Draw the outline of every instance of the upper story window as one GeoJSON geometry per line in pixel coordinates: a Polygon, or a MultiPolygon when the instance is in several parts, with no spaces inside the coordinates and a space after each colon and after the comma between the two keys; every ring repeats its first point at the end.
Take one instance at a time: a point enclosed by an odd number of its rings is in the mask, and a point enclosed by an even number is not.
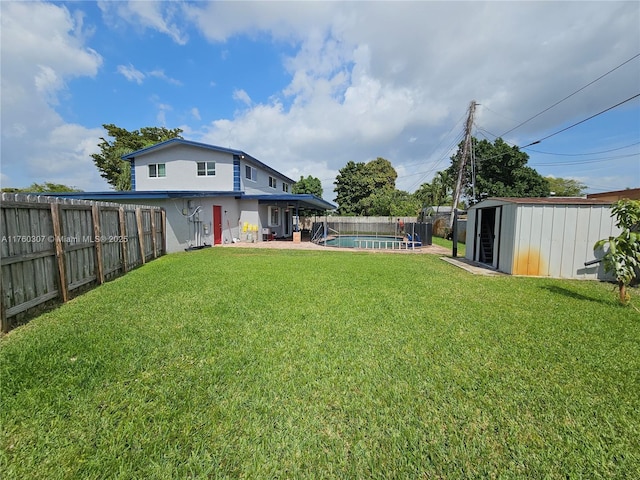
{"type": "Polygon", "coordinates": [[[215,162],[211,161],[209,162],[197,162],[197,175],[200,176],[215,176],[215,162]]]}
{"type": "Polygon", "coordinates": [[[277,181],[275,177],[269,176],[269,187],[274,188],[274,190],[277,186],[277,181]]]}
{"type": "Polygon", "coordinates": [[[148,167],[149,177],[153,178],[158,177],[166,177],[166,170],[164,162],[159,164],[149,164],[148,167]]]}
{"type": "Polygon", "coordinates": [[[289,192],[289,184],[283,182],[282,187],[283,192],[289,192]]]}
{"type": "Polygon", "coordinates": [[[253,167],[249,165],[245,165],[245,178],[252,181],[257,181],[257,170],[253,167]]]}

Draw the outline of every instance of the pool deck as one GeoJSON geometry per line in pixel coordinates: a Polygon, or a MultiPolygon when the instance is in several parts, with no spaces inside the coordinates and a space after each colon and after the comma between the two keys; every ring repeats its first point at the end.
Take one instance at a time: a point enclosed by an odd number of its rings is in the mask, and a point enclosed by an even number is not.
{"type": "Polygon", "coordinates": [[[327,247],[315,244],[309,241],[303,241],[299,243],[294,243],[293,241],[281,240],[265,241],[253,243],[247,242],[241,242],[223,245],[224,248],[253,248],[276,249],[308,250],[323,251],[351,251],[373,253],[416,254],[427,254],[446,255],[451,253],[449,249],[436,245],[424,246],[420,248],[399,250],[397,249],[376,249],[356,248],[334,247],[327,247]]]}

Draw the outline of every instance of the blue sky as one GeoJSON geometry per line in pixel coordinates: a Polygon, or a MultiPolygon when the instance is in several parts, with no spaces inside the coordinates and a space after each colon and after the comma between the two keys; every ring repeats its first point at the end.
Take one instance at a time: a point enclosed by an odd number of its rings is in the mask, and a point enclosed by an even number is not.
{"type": "MultiPolygon", "coordinates": [[[[108,122],[132,130],[148,126],[181,127],[187,139],[243,150],[294,179],[312,174],[322,180],[326,200],[333,200],[335,175],[349,160],[366,162],[380,156],[390,160],[398,172],[397,188],[413,191],[447,165],[462,132],[465,113],[471,100],[479,102],[473,135],[491,140],[640,53],[640,3],[634,2],[81,2],[1,2],[2,147],[1,185],[20,187],[47,180],[93,191],[109,189],[90,160],[108,122]]],[[[529,148],[530,165],[544,175],[578,179],[593,192],[640,187],[640,97],[529,148]]],[[[504,137],[509,142],[523,147],[640,93],[640,56],[504,137]]]]}

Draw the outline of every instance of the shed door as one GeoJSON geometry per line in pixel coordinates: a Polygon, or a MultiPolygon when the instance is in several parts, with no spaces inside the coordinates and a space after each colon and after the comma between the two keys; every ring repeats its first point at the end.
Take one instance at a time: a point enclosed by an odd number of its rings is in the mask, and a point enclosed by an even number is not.
{"type": "Polygon", "coordinates": [[[222,244],[222,208],[218,205],[213,205],[213,223],[214,245],[222,244]]]}
{"type": "Polygon", "coordinates": [[[476,232],[477,238],[476,253],[477,251],[477,260],[478,262],[490,265],[494,265],[494,256],[496,253],[496,237],[495,233],[496,229],[496,208],[479,209],[479,227],[476,232]]]}

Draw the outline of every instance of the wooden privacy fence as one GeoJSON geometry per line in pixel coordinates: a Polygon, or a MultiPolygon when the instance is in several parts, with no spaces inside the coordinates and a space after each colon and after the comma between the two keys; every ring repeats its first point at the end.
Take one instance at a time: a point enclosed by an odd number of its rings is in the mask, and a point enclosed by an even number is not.
{"type": "Polygon", "coordinates": [[[56,198],[43,196],[3,193],[0,218],[1,228],[0,256],[1,276],[1,329],[6,333],[15,322],[17,316],[45,303],[65,302],[82,287],[101,284],[166,253],[166,218],[164,208],[56,198]]]}

